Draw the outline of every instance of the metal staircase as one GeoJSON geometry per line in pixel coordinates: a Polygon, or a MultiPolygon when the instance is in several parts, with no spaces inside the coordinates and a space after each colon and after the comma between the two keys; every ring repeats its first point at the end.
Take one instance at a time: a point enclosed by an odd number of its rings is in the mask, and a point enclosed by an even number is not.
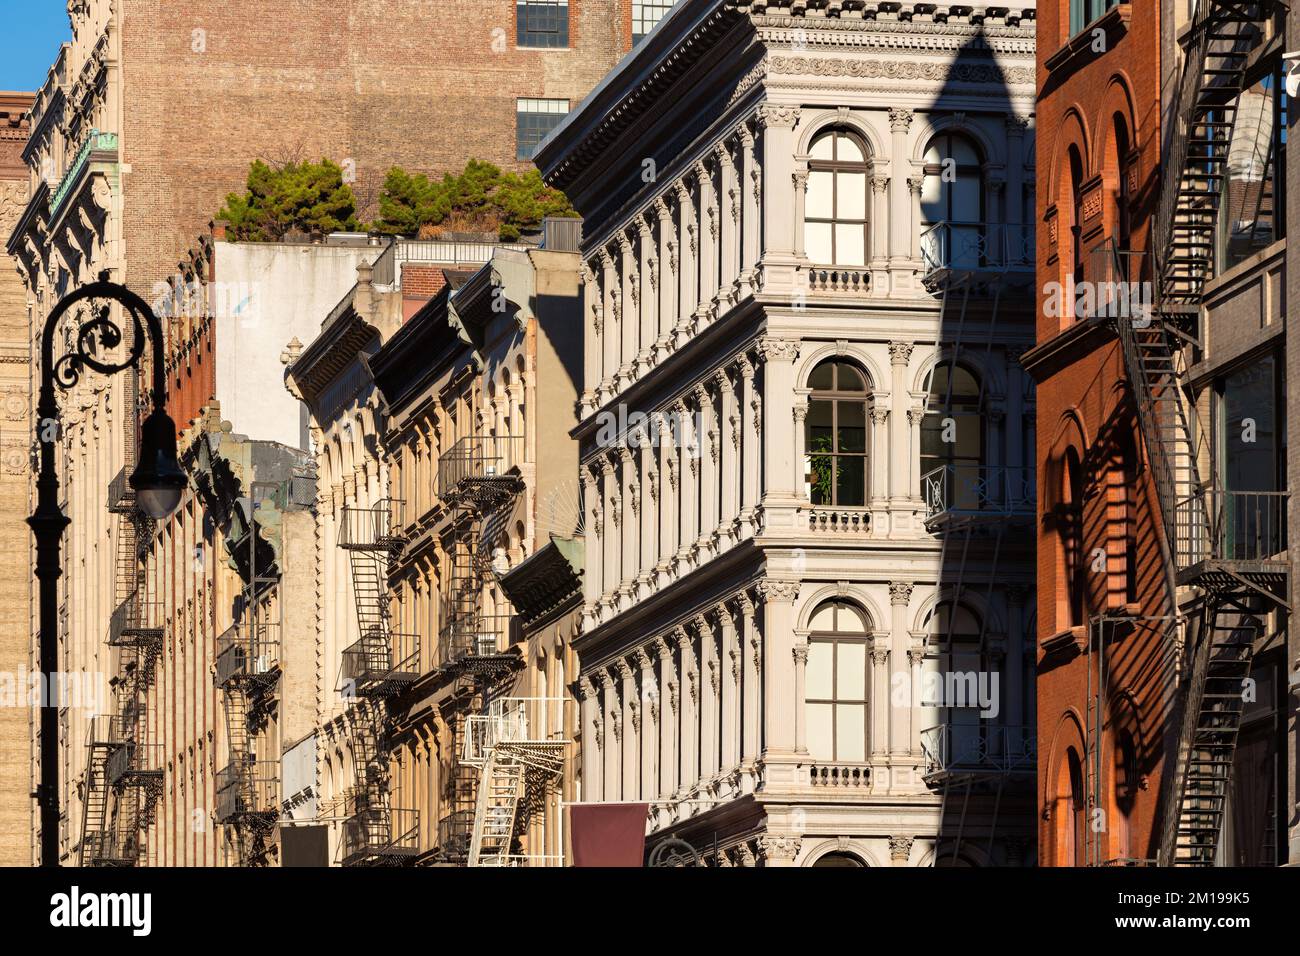
{"type": "Polygon", "coordinates": [[[565,711],[567,701],[560,698],[499,698],[490,703],[486,713],[467,717],[461,764],[479,768],[478,789],[467,862],[469,866],[522,866],[544,861],[540,854],[515,852],[519,828],[537,809],[542,796],[555,791],[561,783],[567,746],[565,711]]]}
{"type": "Polygon", "coordinates": [[[388,865],[405,863],[418,854],[418,810],[392,808],[389,791],[388,756],[383,740],[388,720],[385,698],[401,693],[420,677],[420,644],[418,635],[394,633],[388,586],[389,569],[405,543],[400,534],[400,500],[383,499],[373,508],[343,508],[338,545],[349,553],[360,638],[343,652],[339,692],[353,702],[347,715],[352,744],[354,783],[348,794],[349,811],[343,825],[338,861],[343,865],[388,865]]]}
{"type": "MultiPolygon", "coordinates": [[[[1203,482],[1185,347],[1197,344],[1196,325],[1205,284],[1214,273],[1216,228],[1225,184],[1238,100],[1245,86],[1247,61],[1274,6],[1269,3],[1201,0],[1184,41],[1186,53],[1175,112],[1176,125],[1164,158],[1167,176],[1158,207],[1155,240],[1155,312],[1150,317],[1120,316],[1115,323],[1164,523],[1166,582],[1172,608],[1177,609],[1177,587],[1190,588],[1195,596],[1186,629],[1179,690],[1180,736],[1160,837],[1159,865],[1213,866],[1218,852],[1243,706],[1242,681],[1249,675],[1254,647],[1263,627],[1261,615],[1284,602],[1287,565],[1275,558],[1285,549],[1285,492],[1235,492],[1219,487],[1212,465],[1209,480],[1203,482]]],[[[1117,258],[1112,267],[1122,276],[1128,269],[1117,258]]]]}

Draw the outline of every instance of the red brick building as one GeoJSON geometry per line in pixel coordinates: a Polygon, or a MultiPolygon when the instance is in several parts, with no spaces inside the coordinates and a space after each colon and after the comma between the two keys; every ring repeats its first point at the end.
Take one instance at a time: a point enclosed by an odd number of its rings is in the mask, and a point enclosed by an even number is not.
{"type": "Polygon", "coordinates": [[[1139,295],[1151,266],[1144,256],[1159,194],[1161,19],[1135,4],[1090,0],[1051,0],[1038,6],[1038,267],[1040,304],[1036,345],[1023,362],[1037,383],[1037,471],[1039,478],[1038,617],[1039,859],[1043,865],[1124,865],[1157,857],[1160,782],[1168,746],[1172,594],[1164,569],[1160,515],[1114,323],[1094,305],[1115,280],[1130,279],[1139,295]]]}

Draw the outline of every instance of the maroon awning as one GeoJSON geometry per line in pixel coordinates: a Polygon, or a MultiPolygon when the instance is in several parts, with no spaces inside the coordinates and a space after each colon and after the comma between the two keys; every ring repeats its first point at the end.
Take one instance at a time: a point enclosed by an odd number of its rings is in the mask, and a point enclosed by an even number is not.
{"type": "Polygon", "coordinates": [[[570,837],[573,867],[642,867],[644,860],[646,823],[648,816],[648,803],[601,803],[570,805],[569,810],[570,837]]]}

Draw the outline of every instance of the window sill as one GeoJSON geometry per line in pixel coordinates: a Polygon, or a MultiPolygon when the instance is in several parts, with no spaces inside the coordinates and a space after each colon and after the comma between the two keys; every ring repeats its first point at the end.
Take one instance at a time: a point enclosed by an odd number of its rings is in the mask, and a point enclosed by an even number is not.
{"type": "Polygon", "coordinates": [[[1104,32],[1106,39],[1106,52],[1114,48],[1114,42],[1126,33],[1131,19],[1131,3],[1118,3],[1086,25],[1074,35],[1055,53],[1043,62],[1049,74],[1068,67],[1072,70],[1081,65],[1080,61],[1093,53],[1091,49],[1095,32],[1100,29],[1104,32]]]}
{"type": "Polygon", "coordinates": [[[1050,655],[1067,649],[1073,646],[1076,651],[1082,653],[1086,646],[1086,628],[1082,625],[1071,627],[1056,633],[1040,641],[1040,649],[1046,654],[1050,655]]]}

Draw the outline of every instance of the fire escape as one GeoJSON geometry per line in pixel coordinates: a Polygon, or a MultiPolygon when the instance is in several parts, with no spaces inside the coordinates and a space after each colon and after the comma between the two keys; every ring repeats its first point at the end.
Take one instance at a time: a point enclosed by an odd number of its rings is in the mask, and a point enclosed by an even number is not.
{"type": "MultiPolygon", "coordinates": [[[[991,609],[1005,549],[1023,552],[1033,538],[1036,484],[1032,463],[988,464],[982,436],[980,454],[972,456],[948,435],[950,458],[921,477],[926,529],[940,538],[940,589],[945,594],[932,613],[947,611],[948,633],[940,637],[952,667],[959,657],[979,662],[979,671],[995,671],[989,637],[989,612],[981,614],[978,634],[958,634],[955,625],[964,594],[982,583],[966,581],[968,570],[983,578],[984,606],[991,609]]],[[[992,369],[1004,296],[1022,310],[1029,299],[1035,267],[1031,228],[1018,223],[940,223],[922,235],[925,286],[941,298],[934,354],[942,357],[935,365],[925,413],[954,430],[964,402],[984,419],[988,374],[980,375],[978,396],[954,394],[964,353],[982,354],[982,367],[992,369]]],[[[1036,763],[1036,727],[966,718],[973,707],[949,708],[945,721],[921,732],[924,783],[941,796],[939,844],[934,859],[935,866],[957,859],[970,828],[987,833],[986,854],[991,858],[1004,797],[1031,800],[1036,763]]],[[[1005,652],[1022,653],[1015,634],[1005,652]]]]}
{"type": "Polygon", "coordinates": [[[516,464],[522,459],[523,440],[517,437],[476,435],[463,438],[439,458],[438,495],[449,512],[450,539],[445,546],[451,561],[443,597],[438,659],[439,672],[456,681],[459,692],[479,714],[453,716],[459,760],[454,772],[453,812],[440,824],[439,847],[443,861],[474,864],[492,854],[510,856],[520,800],[525,796],[525,763],[473,740],[490,721],[498,688],[521,665],[517,655],[507,653],[511,617],[488,591],[495,577],[494,553],[512,504],[525,486],[516,464]],[[508,813],[509,834],[499,835],[508,813]],[[485,828],[495,829],[489,837],[485,828]]]}
{"type": "Polygon", "coordinates": [[[275,691],[280,675],[281,602],[273,595],[281,574],[260,538],[257,508],[274,505],[274,494],[282,489],[279,482],[252,482],[252,498],[240,500],[231,516],[232,536],[228,546],[233,555],[243,553],[243,560],[236,562],[245,582],[238,601],[242,619],[234,623],[218,638],[213,683],[222,691],[227,735],[228,760],[216,778],[216,822],[226,828],[239,866],[265,865],[268,837],[278,821],[279,763],[274,759],[258,759],[260,736],[276,703],[275,691]],[[248,501],[251,514],[243,513],[244,501],[248,501]],[[259,492],[272,493],[264,499],[259,492]]]}
{"type": "MultiPolygon", "coordinates": [[[[1180,616],[1185,624],[1177,682],[1179,737],[1172,777],[1166,792],[1158,860],[1159,865],[1208,866],[1215,864],[1225,820],[1237,739],[1245,703],[1242,684],[1250,673],[1254,649],[1272,609],[1286,608],[1286,492],[1233,491],[1222,486],[1209,454],[1201,460],[1186,349],[1198,347],[1198,321],[1204,288],[1214,269],[1216,225],[1226,180],[1238,99],[1244,88],[1249,57],[1263,38],[1263,25],[1275,9],[1272,3],[1202,0],[1183,42],[1186,53],[1174,116],[1177,124],[1167,153],[1155,235],[1155,313],[1146,320],[1120,319],[1115,323],[1159,502],[1166,546],[1163,556],[1171,607],[1177,609],[1177,588],[1188,588],[1193,597],[1180,616]]],[[[1165,635],[1174,644],[1178,620],[1170,616],[1165,635]]]]}
{"type": "Polygon", "coordinates": [[[399,501],[384,498],[373,508],[343,508],[339,546],[349,553],[360,638],[343,652],[340,692],[353,702],[349,716],[353,747],[354,784],[347,795],[347,814],[343,824],[338,860],[343,865],[401,865],[418,854],[418,810],[392,808],[389,790],[388,758],[384,739],[388,719],[385,699],[404,691],[420,675],[420,643],[417,635],[393,632],[388,582],[389,569],[405,543],[400,533],[399,501]]]}
{"type": "Polygon", "coordinates": [[[132,866],[144,860],[147,852],[146,837],[162,787],[161,748],[151,740],[147,699],[163,637],[161,603],[148,599],[149,590],[142,559],[152,532],[150,520],[137,509],[127,478],[132,466],[129,461],[109,485],[109,511],[118,516],[115,562],[115,609],[110,620],[108,644],[117,649],[118,671],[110,682],[115,701],[114,714],[92,719],[87,744],[88,762],[84,783],[81,859],[82,866],[132,866]]]}

